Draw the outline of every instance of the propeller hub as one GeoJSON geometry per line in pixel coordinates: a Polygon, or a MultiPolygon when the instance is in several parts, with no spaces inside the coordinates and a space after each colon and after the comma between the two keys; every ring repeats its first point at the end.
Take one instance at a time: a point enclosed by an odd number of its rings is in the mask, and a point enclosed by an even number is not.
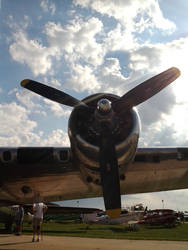
{"type": "Polygon", "coordinates": [[[97,104],[97,108],[99,112],[103,113],[107,113],[111,111],[111,103],[108,99],[104,98],[104,99],[99,100],[97,104]]]}

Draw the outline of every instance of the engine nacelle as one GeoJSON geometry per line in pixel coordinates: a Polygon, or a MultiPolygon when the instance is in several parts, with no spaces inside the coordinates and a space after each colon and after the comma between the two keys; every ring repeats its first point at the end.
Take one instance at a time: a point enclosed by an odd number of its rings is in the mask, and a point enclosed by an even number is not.
{"type": "MultiPolygon", "coordinates": [[[[80,171],[83,173],[83,177],[87,182],[91,182],[96,184],[100,184],[99,153],[99,141],[100,137],[99,128],[99,124],[103,118],[103,115],[99,113],[96,113],[98,100],[105,98],[111,101],[118,100],[120,97],[110,94],[105,94],[101,93],[90,96],[83,100],[90,108],[93,108],[94,112],[91,114],[86,111],[75,108],[72,112],[69,121],[69,127],[68,131],[71,143],[72,149],[77,160],[76,162],[79,162],[80,171]]],[[[124,174],[127,168],[134,158],[137,147],[139,135],[139,117],[135,109],[130,109],[132,110],[126,111],[120,115],[112,111],[107,117],[111,121],[112,125],[112,135],[114,139],[117,158],[118,162],[120,179],[124,181],[124,174]]]]}

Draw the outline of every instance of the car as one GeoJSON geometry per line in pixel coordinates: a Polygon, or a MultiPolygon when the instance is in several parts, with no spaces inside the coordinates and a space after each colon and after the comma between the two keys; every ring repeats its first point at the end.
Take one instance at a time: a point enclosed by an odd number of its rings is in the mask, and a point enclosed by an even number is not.
{"type": "Polygon", "coordinates": [[[176,212],[176,211],[169,209],[156,209],[154,210],[150,210],[146,212],[143,218],[142,223],[146,225],[153,226],[158,226],[171,227],[176,226],[177,222],[178,215],[176,212]]]}

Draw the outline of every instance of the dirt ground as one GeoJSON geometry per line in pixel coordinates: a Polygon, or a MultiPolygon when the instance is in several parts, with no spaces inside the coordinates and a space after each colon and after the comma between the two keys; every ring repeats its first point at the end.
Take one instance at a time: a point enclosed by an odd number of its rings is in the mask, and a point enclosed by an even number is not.
{"type": "Polygon", "coordinates": [[[117,250],[149,250],[153,249],[158,250],[188,250],[188,242],[167,241],[133,240],[126,240],[104,239],[81,238],[75,237],[62,237],[48,236],[44,236],[43,240],[39,242],[31,242],[32,236],[24,235],[20,236],[1,234],[0,237],[0,249],[19,250],[34,250],[32,249],[39,250],[47,250],[45,249],[52,250],[58,250],[62,249],[69,250],[117,250]]]}

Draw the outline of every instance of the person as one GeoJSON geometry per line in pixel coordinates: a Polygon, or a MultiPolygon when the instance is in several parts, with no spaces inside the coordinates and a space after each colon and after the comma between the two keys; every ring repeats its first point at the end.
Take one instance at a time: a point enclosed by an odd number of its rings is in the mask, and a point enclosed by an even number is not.
{"type": "Polygon", "coordinates": [[[37,239],[36,241],[39,241],[39,237],[41,234],[41,228],[43,220],[43,216],[47,209],[47,207],[44,203],[40,202],[42,203],[34,203],[33,206],[33,237],[32,242],[34,242],[35,240],[35,235],[37,235],[37,239]]]}
{"type": "Polygon", "coordinates": [[[24,209],[22,205],[20,204],[18,207],[18,208],[15,215],[16,233],[15,231],[16,236],[17,235],[21,235],[22,229],[23,220],[24,216],[24,209]]]}

